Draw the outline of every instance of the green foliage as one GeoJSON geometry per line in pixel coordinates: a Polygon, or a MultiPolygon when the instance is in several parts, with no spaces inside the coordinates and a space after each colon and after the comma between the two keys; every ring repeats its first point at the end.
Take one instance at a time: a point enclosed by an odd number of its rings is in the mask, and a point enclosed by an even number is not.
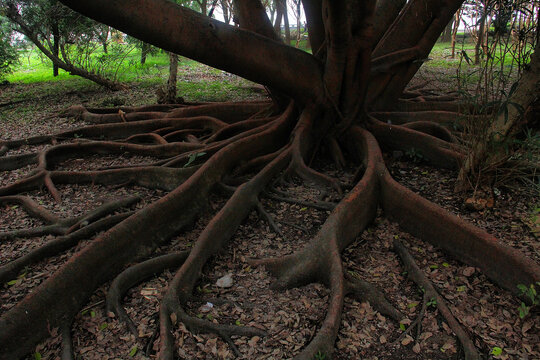
{"type": "Polygon", "coordinates": [[[128,355],[131,357],[134,357],[136,354],[138,350],[138,349],[137,345],[134,345],[131,349],[128,355]]]}
{"type": "Polygon", "coordinates": [[[425,159],[424,158],[423,154],[417,149],[413,148],[409,148],[405,153],[405,156],[414,162],[420,162],[425,159]]]}
{"type": "Polygon", "coordinates": [[[194,153],[190,154],[187,163],[182,167],[187,167],[193,163],[197,158],[205,155],[207,153],[205,152],[201,152],[199,153],[194,153]]]}
{"type": "Polygon", "coordinates": [[[317,354],[315,354],[314,360],[322,360],[326,359],[326,354],[321,352],[322,351],[318,351],[317,354]]]}
{"type": "Polygon", "coordinates": [[[18,53],[16,47],[12,43],[12,32],[10,27],[5,18],[0,16],[0,80],[4,78],[8,74],[14,71],[14,66],[18,63],[18,53]]]}
{"type": "MultiPolygon", "coordinates": [[[[522,319],[526,317],[529,313],[531,308],[540,304],[540,297],[536,289],[535,284],[531,284],[527,286],[523,284],[516,285],[520,291],[522,296],[526,298],[530,301],[531,306],[527,306],[523,301],[518,308],[519,313],[519,317],[522,319]]],[[[540,282],[536,282],[536,286],[540,286],[540,282]]]]}

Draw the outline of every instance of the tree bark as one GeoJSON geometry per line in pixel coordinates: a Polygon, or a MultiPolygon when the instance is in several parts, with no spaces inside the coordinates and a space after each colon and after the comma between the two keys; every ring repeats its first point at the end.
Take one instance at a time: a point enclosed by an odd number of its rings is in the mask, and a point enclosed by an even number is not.
{"type": "Polygon", "coordinates": [[[323,97],[322,75],[319,61],[303,51],[270,40],[260,35],[230,26],[165,0],[117,0],[113,9],[107,0],[98,0],[90,3],[68,0],[63,3],[98,21],[109,24],[122,31],[161,48],[243,77],[250,80],[272,87],[301,101],[323,97]],[[105,12],[93,5],[101,6],[111,10],[105,12]],[[213,49],[212,53],[206,49],[213,49]]]}
{"type": "Polygon", "coordinates": [[[441,41],[444,42],[450,42],[452,37],[453,24],[454,20],[453,18],[447,25],[444,30],[441,36],[441,41]]]}
{"type": "MultiPolygon", "coordinates": [[[[414,121],[414,115],[436,118],[439,113],[455,115],[460,106],[452,101],[416,101],[424,95],[421,91],[402,92],[462,2],[455,0],[396,0],[391,12],[376,15],[377,1],[304,1],[312,6],[307,19],[309,27],[316,30],[321,50],[312,56],[257,32],[268,32],[270,23],[255,0],[240,2],[239,20],[244,28],[231,27],[164,0],[98,0],[90,2],[60,0],[76,10],[162,48],[242,76],[279,91],[289,97],[286,106],[266,101],[187,105],[159,105],[105,109],[70,108],[66,113],[94,125],[55,134],[0,142],[0,153],[31,144],[60,143],[29,154],[2,157],[0,170],[12,170],[35,164],[37,170],[21,180],[0,188],[0,198],[44,187],[58,200],[62,195],[54,184],[83,183],[115,185],[129,183],[170,192],[142,209],[124,213],[126,219],[102,232],[17,305],[0,317],[0,359],[14,359],[27,353],[56,327],[67,327],[94,290],[146,256],[154,256],[156,249],[191,224],[207,206],[212,191],[219,186],[228,194],[226,203],[211,217],[171,281],[161,301],[159,316],[159,360],[172,360],[176,355],[175,323],[182,322],[188,330],[217,333],[234,349],[230,335],[264,336],[258,328],[213,323],[190,315],[184,308],[209,259],[221,251],[253,208],[265,213],[258,197],[279,178],[295,177],[313,183],[341,199],[337,204],[321,201],[306,204],[332,211],[307,244],[289,255],[252,261],[250,265],[264,265],[276,279],[275,288],[285,289],[317,281],[328,288],[327,310],[313,337],[299,351],[296,359],[332,358],[346,296],[352,294],[360,300],[361,285],[345,275],[347,264],[342,261],[342,253],[377,215],[378,209],[415,237],[431,243],[460,260],[477,268],[499,285],[517,294],[516,284],[530,284],[540,280],[540,266],[516,250],[394,181],[386,166],[381,147],[403,151],[415,149],[436,166],[457,167],[466,155],[451,133],[433,121],[414,121]],[[158,158],[150,164],[85,172],[56,170],[58,164],[73,156],[127,153],[158,158]],[[359,169],[344,195],[342,180],[311,166],[311,159],[318,160],[323,146],[338,168],[349,160],[359,169]],[[379,120],[380,114],[392,113],[392,107],[409,110],[409,123],[398,125],[379,120]],[[379,28],[376,18],[390,28],[379,28]],[[438,112],[421,111],[438,106],[438,112]],[[70,141],[83,136],[85,141],[70,141]]],[[[401,315],[389,304],[382,306],[382,295],[369,297],[376,309],[398,321],[401,315]]],[[[470,344],[467,334],[460,332],[460,342],[470,344]]],[[[41,207],[34,206],[33,213],[51,219],[40,212],[41,207]]],[[[466,360],[475,359],[472,351],[466,360]]]]}
{"type": "Polygon", "coordinates": [[[459,8],[454,17],[454,24],[452,32],[451,41],[451,59],[455,59],[455,50],[457,33],[460,25],[461,19],[461,8],[460,10],[459,8]]]}
{"type": "Polygon", "coordinates": [[[488,13],[487,8],[487,4],[483,3],[483,7],[481,11],[482,11],[479,21],[477,35],[477,40],[475,46],[475,58],[474,62],[477,66],[480,62],[480,49],[485,50],[484,44],[485,32],[485,24],[487,17],[488,13]]]}
{"type": "MultiPolygon", "coordinates": [[[[60,40],[59,27],[57,22],[54,22],[52,26],[53,44],[53,55],[57,58],[59,58],[59,46],[60,46],[59,42],[60,40]]],[[[56,77],[59,75],[59,67],[57,63],[53,61],[53,76],[56,77]]]]}
{"type": "Polygon", "coordinates": [[[169,53],[169,76],[167,84],[167,103],[173,104],[177,102],[177,83],[178,61],[178,55],[173,53],[169,53]]]}

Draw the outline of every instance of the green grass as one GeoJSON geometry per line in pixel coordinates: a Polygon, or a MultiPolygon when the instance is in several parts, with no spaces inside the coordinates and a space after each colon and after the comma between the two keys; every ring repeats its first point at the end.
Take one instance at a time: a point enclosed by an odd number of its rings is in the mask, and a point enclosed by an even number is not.
{"type": "MultiPolygon", "coordinates": [[[[140,51],[130,51],[122,60],[119,65],[113,65],[109,66],[105,73],[112,77],[116,75],[119,81],[128,82],[146,80],[168,73],[168,54],[160,52],[155,55],[149,55],[144,65],[140,64],[140,51]]],[[[74,78],[67,72],[60,68],[58,77],[53,76],[53,70],[52,62],[40,54],[38,50],[34,49],[27,52],[21,52],[20,63],[13,73],[5,77],[9,82],[18,83],[33,83],[70,80],[74,78]]],[[[109,62],[113,62],[117,61],[118,54],[104,54],[101,50],[92,55],[93,58],[102,59],[109,62]]]]}
{"type": "MultiPolygon", "coordinates": [[[[100,59],[96,63],[120,64],[107,66],[108,75],[122,82],[129,83],[136,83],[140,86],[152,86],[165,83],[168,76],[169,61],[167,53],[160,51],[148,56],[144,65],[140,65],[140,50],[127,45],[115,45],[110,47],[109,54],[104,54],[100,48],[96,48],[91,56],[95,59],[100,59]]],[[[236,81],[229,81],[220,76],[222,71],[206,67],[192,60],[180,58],[178,77],[179,81],[179,94],[190,100],[216,100],[228,95],[235,91],[242,95],[249,92],[236,81]]],[[[74,76],[61,69],[58,76],[54,77],[52,73],[52,62],[34,49],[21,53],[20,63],[13,73],[6,78],[9,82],[29,84],[38,83],[49,83],[45,90],[49,92],[72,91],[81,91],[86,87],[93,85],[90,81],[74,76]]],[[[434,71],[441,70],[448,77],[453,77],[455,82],[456,70],[460,67],[468,83],[473,83],[478,80],[479,75],[475,73],[481,66],[468,63],[462,59],[461,51],[466,51],[470,59],[474,59],[474,44],[471,40],[460,36],[456,45],[456,59],[451,59],[451,47],[449,42],[444,43],[440,42],[436,43],[429,56],[430,60],[425,62],[424,67],[434,71]]],[[[299,49],[310,52],[307,36],[303,36],[299,44],[299,49]]],[[[511,54],[506,54],[505,60],[505,71],[510,68],[513,60],[511,54]]],[[[297,40],[291,40],[291,46],[295,45],[297,40]]]]}

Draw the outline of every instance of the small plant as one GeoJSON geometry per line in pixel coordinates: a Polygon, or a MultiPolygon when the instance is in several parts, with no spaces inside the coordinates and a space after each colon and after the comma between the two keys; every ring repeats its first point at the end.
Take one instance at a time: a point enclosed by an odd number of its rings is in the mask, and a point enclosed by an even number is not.
{"type": "Polygon", "coordinates": [[[424,158],[423,154],[417,149],[413,148],[409,148],[405,153],[405,156],[410,159],[414,162],[420,162],[425,159],[424,158]]]}
{"type": "Polygon", "coordinates": [[[435,306],[436,308],[437,304],[436,298],[432,298],[426,303],[427,307],[433,306],[434,308],[435,306]]]}
{"type": "Polygon", "coordinates": [[[326,359],[326,354],[325,354],[320,351],[318,351],[317,354],[315,354],[314,360],[322,360],[326,359]]]}
{"type": "Polygon", "coordinates": [[[190,154],[187,162],[183,167],[185,168],[192,164],[197,158],[205,155],[207,153],[205,152],[201,152],[199,153],[194,153],[190,154]]]}
{"type": "MultiPolygon", "coordinates": [[[[525,284],[520,284],[516,287],[518,287],[523,297],[529,298],[532,305],[528,306],[523,301],[518,308],[520,318],[523,319],[529,314],[531,308],[535,306],[540,304],[540,297],[537,292],[534,284],[530,284],[528,288],[525,284]]],[[[536,282],[536,286],[540,286],[540,282],[536,282]]]]}

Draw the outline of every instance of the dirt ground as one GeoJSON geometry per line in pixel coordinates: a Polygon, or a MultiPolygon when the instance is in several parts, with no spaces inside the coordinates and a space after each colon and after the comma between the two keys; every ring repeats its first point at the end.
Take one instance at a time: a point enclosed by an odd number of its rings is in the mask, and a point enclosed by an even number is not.
{"type": "MultiPolygon", "coordinates": [[[[392,248],[393,238],[402,240],[420,267],[447,302],[453,313],[486,359],[540,359],[540,321],[537,308],[522,319],[519,314],[520,301],[495,285],[476,269],[463,264],[404,232],[380,213],[374,223],[342,254],[347,272],[374,283],[383,290],[389,301],[407,317],[401,324],[379,314],[369,304],[347,299],[335,349],[336,359],[463,359],[463,353],[459,342],[434,306],[429,306],[421,322],[421,330],[402,336],[403,331],[417,318],[422,302],[422,292],[407,276],[398,257],[392,248]]],[[[270,290],[272,279],[264,268],[252,268],[246,261],[250,259],[290,254],[307,244],[330,212],[262,196],[263,205],[276,221],[283,234],[277,234],[254,210],[240,227],[228,246],[207,264],[187,310],[190,314],[215,322],[257,327],[267,332],[267,337],[233,338],[244,359],[286,359],[296,355],[314,335],[324,318],[329,293],[323,285],[315,284],[282,292],[270,290]],[[219,287],[215,283],[226,274],[233,278],[232,287],[219,287]]],[[[464,197],[452,191],[457,172],[436,169],[414,158],[391,153],[385,158],[393,177],[414,191],[494,235],[501,241],[520,250],[540,263],[540,244],[532,216],[540,201],[532,189],[522,186],[512,191],[497,188],[494,205],[478,212],[464,207],[464,197]]],[[[139,341],[124,326],[106,313],[104,301],[109,283],[98,289],[78,315],[71,329],[76,359],[154,359],[157,342],[155,335],[160,298],[174,274],[173,268],[129,290],[123,304],[137,326],[139,341]]],[[[153,103],[155,98],[152,88],[132,89],[112,94],[90,85],[87,90],[36,97],[0,109],[0,138],[5,139],[50,133],[84,124],[58,116],[60,111],[72,105],[103,106],[111,103],[111,99],[130,105],[153,103]]],[[[163,197],[166,192],[133,187],[73,186],[59,186],[64,198],[58,205],[46,191],[34,191],[27,194],[36,201],[63,218],[82,214],[105,202],[135,194],[144,198],[137,208],[163,197]]],[[[7,311],[92,239],[81,242],[70,251],[29,267],[13,281],[0,285],[0,315],[7,311]]],[[[216,335],[192,334],[181,324],[177,324],[175,331],[179,359],[232,359],[234,355],[230,347],[216,335]]],[[[159,249],[160,253],[191,248],[205,225],[225,199],[216,193],[209,202],[207,214],[201,217],[190,230],[172,239],[168,245],[159,249]]],[[[277,184],[277,189],[286,192],[296,199],[339,202],[337,193],[294,179],[290,182],[277,184]]],[[[64,169],[99,168],[143,162],[148,159],[128,155],[119,157],[105,156],[68,160],[58,166],[64,169]]],[[[52,236],[0,242],[0,265],[4,264],[53,238],[52,236]]],[[[31,218],[16,206],[0,206],[0,230],[4,231],[41,225],[38,220],[31,218]]],[[[51,338],[38,346],[29,359],[56,359],[60,357],[60,339],[57,329],[51,329],[51,338]]],[[[0,103],[6,103],[14,93],[24,92],[40,93],[40,85],[9,85],[0,88],[0,103]]],[[[337,170],[323,159],[312,165],[323,172],[351,183],[355,169],[337,170]]],[[[32,169],[24,168],[16,171],[0,172],[0,187],[11,183],[32,169]]],[[[37,149],[28,147],[16,151],[25,152],[37,149]]]]}

